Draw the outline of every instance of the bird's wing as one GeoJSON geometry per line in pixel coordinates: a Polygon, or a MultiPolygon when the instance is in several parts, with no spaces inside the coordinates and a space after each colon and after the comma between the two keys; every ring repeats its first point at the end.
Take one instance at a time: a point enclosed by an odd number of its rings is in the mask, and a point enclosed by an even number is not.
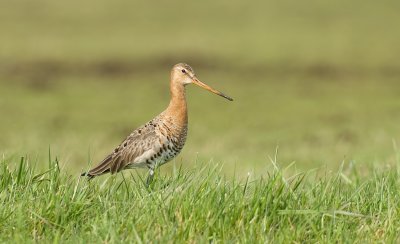
{"type": "Polygon", "coordinates": [[[128,164],[132,164],[136,159],[147,152],[152,151],[156,141],[157,141],[157,135],[155,131],[153,126],[146,125],[141,127],[137,129],[133,132],[110,154],[94,168],[89,171],[86,175],[92,177],[103,174],[108,172],[115,173],[120,171],[125,168],[128,164]]]}

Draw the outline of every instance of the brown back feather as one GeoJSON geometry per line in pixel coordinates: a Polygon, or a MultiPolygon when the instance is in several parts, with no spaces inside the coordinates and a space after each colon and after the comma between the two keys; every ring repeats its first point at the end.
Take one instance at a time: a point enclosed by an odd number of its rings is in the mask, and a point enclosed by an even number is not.
{"type": "Polygon", "coordinates": [[[103,160],[99,164],[99,165],[92,169],[87,173],[87,176],[94,177],[108,172],[115,173],[120,171],[124,169],[128,164],[133,162],[135,158],[141,155],[146,151],[152,148],[157,138],[154,125],[157,121],[152,120],[145,125],[137,129],[133,132],[109,155],[103,160]]]}

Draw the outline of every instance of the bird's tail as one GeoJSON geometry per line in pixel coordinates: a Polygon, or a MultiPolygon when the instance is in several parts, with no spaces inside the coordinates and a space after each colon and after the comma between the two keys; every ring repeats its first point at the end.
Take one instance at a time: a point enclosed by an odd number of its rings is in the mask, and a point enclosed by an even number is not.
{"type": "Polygon", "coordinates": [[[87,172],[82,173],[81,176],[85,176],[88,177],[89,180],[97,176],[110,172],[110,163],[112,158],[111,155],[108,155],[103,161],[99,163],[99,165],[92,169],[87,172]]]}
{"type": "Polygon", "coordinates": [[[80,176],[84,177],[85,175],[88,179],[89,180],[90,180],[94,178],[95,176],[90,174],[89,172],[85,172],[80,175],[80,176]]]}

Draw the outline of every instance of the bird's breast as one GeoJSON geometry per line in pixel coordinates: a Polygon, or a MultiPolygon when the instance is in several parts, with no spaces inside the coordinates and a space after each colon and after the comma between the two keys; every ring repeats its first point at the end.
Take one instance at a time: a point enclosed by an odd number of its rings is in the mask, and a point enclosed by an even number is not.
{"type": "Polygon", "coordinates": [[[158,133],[160,137],[160,153],[159,155],[160,163],[164,163],[168,161],[180,153],[185,143],[187,136],[187,124],[182,126],[174,124],[167,121],[165,121],[159,124],[158,133]]]}

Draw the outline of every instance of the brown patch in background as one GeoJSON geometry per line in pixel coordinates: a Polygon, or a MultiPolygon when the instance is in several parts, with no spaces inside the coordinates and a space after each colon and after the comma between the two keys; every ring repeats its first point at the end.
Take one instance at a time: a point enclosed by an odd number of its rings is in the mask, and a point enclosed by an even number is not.
{"type": "Polygon", "coordinates": [[[293,75],[307,77],[329,78],[354,77],[380,76],[391,77],[400,77],[400,67],[390,66],[377,67],[373,68],[359,67],[348,67],[325,63],[320,63],[300,65],[256,64],[258,65],[234,66],[220,60],[213,60],[211,61],[207,58],[199,58],[197,54],[197,59],[191,59],[175,57],[170,56],[141,61],[121,59],[111,59],[94,61],[90,62],[78,61],[40,60],[13,62],[0,62],[0,78],[12,78],[40,89],[46,88],[52,80],[57,77],[68,76],[100,76],[105,77],[128,76],[141,73],[156,72],[160,71],[167,72],[175,63],[182,62],[186,62],[195,68],[195,70],[216,70],[244,75],[271,76],[284,76],[293,75]]]}

